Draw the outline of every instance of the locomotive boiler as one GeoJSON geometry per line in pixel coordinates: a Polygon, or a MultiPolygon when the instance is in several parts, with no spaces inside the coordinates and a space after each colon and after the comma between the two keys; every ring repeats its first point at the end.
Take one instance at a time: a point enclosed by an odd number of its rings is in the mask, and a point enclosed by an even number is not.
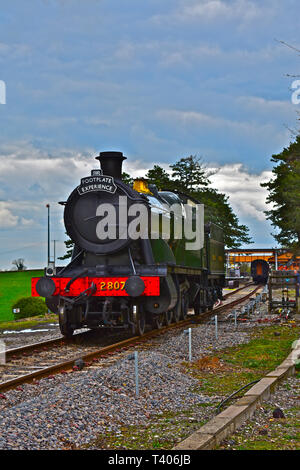
{"type": "Polygon", "coordinates": [[[225,276],[223,230],[211,222],[203,226],[202,242],[201,246],[191,244],[191,237],[187,238],[185,228],[191,232],[197,218],[197,208],[201,202],[181,193],[158,190],[155,185],[148,185],[147,180],[137,179],[132,187],[122,181],[122,163],[125,158],[121,152],[101,152],[97,159],[100,163],[100,168],[92,170],[90,176],[83,177],[66,201],[59,203],[64,206],[64,220],[66,232],[74,243],[73,253],[69,264],[63,267],[47,266],[44,277],[32,279],[32,295],[45,297],[48,308],[58,314],[61,332],[66,337],[71,336],[75,330],[83,327],[96,328],[130,328],[133,334],[142,335],[147,323],[156,328],[186,318],[190,307],[198,314],[212,308],[215,302],[222,297],[225,276]]]}

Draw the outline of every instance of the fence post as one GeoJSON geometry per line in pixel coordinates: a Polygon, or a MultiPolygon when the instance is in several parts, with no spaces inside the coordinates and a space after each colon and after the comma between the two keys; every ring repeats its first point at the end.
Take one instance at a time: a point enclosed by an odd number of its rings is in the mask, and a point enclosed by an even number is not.
{"type": "Polygon", "coordinates": [[[139,384],[138,367],[138,351],[135,351],[135,374],[136,390],[136,396],[139,396],[139,384]]]}

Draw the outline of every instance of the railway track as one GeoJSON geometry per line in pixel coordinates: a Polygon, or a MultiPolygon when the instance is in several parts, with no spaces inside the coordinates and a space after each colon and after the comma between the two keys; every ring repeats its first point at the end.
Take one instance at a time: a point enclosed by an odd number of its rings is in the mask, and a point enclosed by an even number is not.
{"type": "Polygon", "coordinates": [[[225,299],[232,295],[234,295],[242,290],[247,289],[249,287],[254,285],[254,283],[253,282],[249,282],[243,286],[231,291],[232,292],[229,292],[223,295],[224,300],[225,299]]]}
{"type": "Polygon", "coordinates": [[[86,365],[90,365],[103,357],[123,349],[128,349],[145,342],[170,330],[175,330],[192,323],[202,323],[214,315],[223,313],[240,303],[244,302],[252,296],[262,286],[255,286],[254,290],[250,284],[224,295],[225,299],[223,303],[212,310],[208,311],[197,316],[191,316],[187,319],[160,329],[147,332],[142,336],[130,337],[115,343],[100,347],[99,344],[89,345],[84,344],[84,340],[88,338],[89,332],[78,333],[75,337],[70,340],[58,338],[24,346],[9,350],[6,353],[7,364],[0,366],[0,392],[10,389],[27,382],[57,373],[69,371],[73,369],[75,363],[78,359],[82,359],[86,365]],[[239,293],[246,289],[250,291],[241,296],[239,293]]]}
{"type": "MultiPolygon", "coordinates": [[[[31,343],[20,347],[9,349],[6,352],[6,360],[9,360],[15,356],[25,353],[35,352],[41,348],[47,348],[58,345],[74,343],[78,344],[78,341],[88,335],[88,331],[83,331],[85,332],[76,333],[71,339],[67,339],[62,336],[35,343],[31,343]]],[[[226,299],[229,297],[233,296],[239,292],[248,288],[254,284],[250,282],[245,285],[223,295],[223,298],[226,299]]],[[[100,333],[101,329],[98,329],[97,332],[100,333]]]]}

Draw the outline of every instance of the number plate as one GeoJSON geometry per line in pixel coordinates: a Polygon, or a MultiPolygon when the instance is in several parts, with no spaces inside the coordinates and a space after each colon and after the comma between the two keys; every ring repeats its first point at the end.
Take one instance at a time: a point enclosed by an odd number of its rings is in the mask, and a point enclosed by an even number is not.
{"type": "MultiPolygon", "coordinates": [[[[91,286],[92,282],[97,286],[97,290],[93,296],[128,296],[125,290],[125,284],[128,277],[89,277],[79,278],[72,283],[69,293],[64,290],[71,278],[61,278],[53,277],[51,278],[55,283],[56,289],[53,295],[71,296],[71,297],[80,295],[83,291],[87,289],[91,286]]],[[[145,284],[144,296],[156,296],[160,295],[160,278],[157,276],[152,277],[146,276],[142,278],[145,284]]],[[[35,287],[39,278],[32,278],[32,296],[38,296],[35,287]]]]}

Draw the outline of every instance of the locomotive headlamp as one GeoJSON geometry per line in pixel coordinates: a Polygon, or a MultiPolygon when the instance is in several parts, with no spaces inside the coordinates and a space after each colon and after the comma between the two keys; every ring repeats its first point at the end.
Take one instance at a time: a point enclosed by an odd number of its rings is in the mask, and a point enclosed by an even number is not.
{"type": "Polygon", "coordinates": [[[49,262],[47,268],[46,267],[46,272],[47,276],[52,276],[56,274],[56,271],[54,262],[49,262]]]}
{"type": "Polygon", "coordinates": [[[56,289],[56,286],[54,282],[51,278],[44,277],[39,279],[36,285],[36,290],[39,296],[44,297],[48,297],[52,296],[56,289]]]}
{"type": "Polygon", "coordinates": [[[143,293],[145,289],[145,283],[139,276],[135,275],[133,276],[132,276],[126,281],[125,286],[125,290],[128,295],[132,297],[138,297],[143,294],[143,293]]]}
{"type": "Polygon", "coordinates": [[[148,182],[146,179],[142,178],[138,178],[134,181],[133,188],[134,190],[140,193],[150,194],[151,195],[153,194],[150,190],[148,186],[148,182]]]}

